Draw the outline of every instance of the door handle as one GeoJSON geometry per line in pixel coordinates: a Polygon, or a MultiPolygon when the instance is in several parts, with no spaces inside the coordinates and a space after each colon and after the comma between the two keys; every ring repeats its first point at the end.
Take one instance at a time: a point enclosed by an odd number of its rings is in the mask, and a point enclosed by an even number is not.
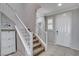
{"type": "Polygon", "coordinates": [[[56,32],[58,35],[58,30],[56,32]]]}

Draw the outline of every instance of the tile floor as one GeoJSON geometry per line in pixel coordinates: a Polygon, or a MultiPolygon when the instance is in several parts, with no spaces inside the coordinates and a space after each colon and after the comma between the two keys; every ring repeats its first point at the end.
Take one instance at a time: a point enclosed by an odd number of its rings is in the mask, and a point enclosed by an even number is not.
{"type": "MultiPolygon", "coordinates": [[[[48,46],[48,50],[45,52],[44,52],[38,56],[79,56],[79,51],[77,50],[76,50],[69,48],[58,45],[50,44],[48,46]]],[[[15,53],[8,56],[24,56],[19,52],[15,53]]]]}
{"type": "Polygon", "coordinates": [[[49,44],[48,47],[48,48],[47,52],[44,52],[38,56],[79,56],[79,51],[77,50],[76,50],[69,48],[57,45],[52,44],[54,45],[49,44]]]}
{"type": "Polygon", "coordinates": [[[8,56],[24,56],[19,52],[15,52],[17,53],[14,53],[8,56]]]}

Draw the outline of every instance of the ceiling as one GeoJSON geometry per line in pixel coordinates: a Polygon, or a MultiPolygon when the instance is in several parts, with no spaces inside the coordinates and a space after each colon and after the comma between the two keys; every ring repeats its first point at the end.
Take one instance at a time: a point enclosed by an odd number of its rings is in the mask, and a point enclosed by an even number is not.
{"type": "Polygon", "coordinates": [[[78,3],[62,3],[62,6],[58,6],[58,3],[40,3],[41,8],[38,9],[37,14],[37,15],[41,16],[39,15],[43,16],[41,15],[50,15],[54,13],[68,9],[78,7],[79,5],[78,3]]]}

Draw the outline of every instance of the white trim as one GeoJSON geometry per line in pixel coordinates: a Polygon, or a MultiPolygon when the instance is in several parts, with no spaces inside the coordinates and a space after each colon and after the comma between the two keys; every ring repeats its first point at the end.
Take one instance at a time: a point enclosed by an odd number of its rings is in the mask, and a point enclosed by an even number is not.
{"type": "Polygon", "coordinates": [[[33,55],[33,34],[34,33],[30,32],[30,46],[31,50],[30,48],[31,55],[33,55]]]}
{"type": "Polygon", "coordinates": [[[78,48],[68,47],[75,50],[78,50],[79,52],[79,49],[78,48]]]}
{"type": "Polygon", "coordinates": [[[58,44],[54,43],[54,45],[60,46],[72,49],[74,50],[78,50],[79,52],[79,49],[78,48],[74,48],[70,46],[70,47],[65,46],[58,44]]]}

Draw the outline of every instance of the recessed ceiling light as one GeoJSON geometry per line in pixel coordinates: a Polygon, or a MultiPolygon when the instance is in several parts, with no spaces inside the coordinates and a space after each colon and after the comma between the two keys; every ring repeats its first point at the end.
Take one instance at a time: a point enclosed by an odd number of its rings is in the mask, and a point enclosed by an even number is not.
{"type": "Polygon", "coordinates": [[[68,14],[64,13],[61,15],[65,16],[68,14]]]}
{"type": "Polygon", "coordinates": [[[60,4],[59,2],[58,6],[62,6],[61,2],[60,4]]]}

